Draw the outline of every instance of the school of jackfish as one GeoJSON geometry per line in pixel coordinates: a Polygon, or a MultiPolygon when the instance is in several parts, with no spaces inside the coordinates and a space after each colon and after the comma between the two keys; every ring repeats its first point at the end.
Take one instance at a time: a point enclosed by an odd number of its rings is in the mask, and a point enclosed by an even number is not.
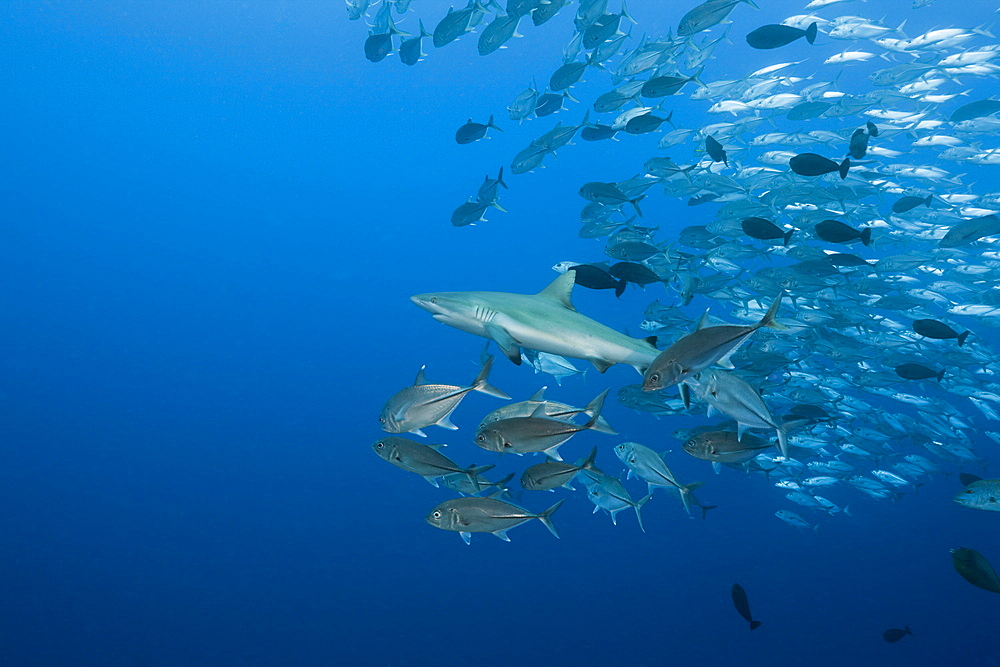
{"type": "MultiPolygon", "coordinates": [[[[609,88],[590,101],[578,124],[557,124],[512,157],[510,173],[526,174],[577,138],[590,142],[656,133],[675,158],[651,156],[628,179],[582,184],[581,238],[606,239],[606,260],[558,262],[554,280],[535,295],[480,291],[425,293],[410,298],[440,322],[491,341],[509,360],[562,379],[583,372],[571,360],[586,361],[602,373],[613,364],[631,365],[643,378],[616,391],[623,406],[660,416],[703,414],[726,419],[672,432],[686,454],[710,463],[716,474],[763,474],[792,503],[775,516],[799,529],[816,529],[825,518],[850,512],[822,495],[833,488],[893,503],[941,471],[985,464],[975,441],[1000,443],[1000,432],[981,425],[1000,421],[999,358],[975,332],[1000,327],[1000,192],[976,192],[960,169],[1000,164],[1000,147],[988,148],[1000,126],[1000,101],[979,92],[1000,73],[1000,47],[988,27],[940,28],[910,35],[905,27],[840,12],[844,0],[811,0],[802,13],[771,25],[755,20],[753,0],[712,0],[676,9],[678,26],[664,37],[633,39],[626,2],[609,12],[609,0],[488,0],[449,10],[432,31],[406,36],[391,17],[408,13],[410,0],[383,0],[374,15],[364,54],[375,62],[394,52],[409,66],[421,60],[424,36],[440,48],[485,24],[477,39],[481,56],[501,48],[529,21],[538,27],[575,5],[572,34],[544,92],[533,85],[513,98],[506,115],[520,124],[581,105],[569,92],[589,72],[609,80],[609,88]],[[667,293],[648,305],[638,325],[649,338],[629,337],[577,311],[570,298],[574,287],[622,292],[659,284],[667,293]],[[776,53],[796,41],[795,57],[728,80],[713,80],[711,61],[731,38],[776,53]],[[643,221],[642,201],[656,193],[714,207],[701,223],[673,231],[643,221]],[[688,127],[666,102],[682,98],[722,117],[716,123],[688,127]],[[847,65],[869,68],[862,90],[840,81],[836,71],[847,65]],[[711,306],[703,316],[693,310],[695,301],[711,306]]],[[[525,490],[571,489],[580,480],[597,511],[633,510],[642,527],[641,509],[659,487],[678,497],[686,510],[709,510],[692,493],[703,484],[678,482],[661,454],[637,442],[607,443],[632,476],[648,483],[648,494],[636,501],[618,478],[597,468],[603,446],[575,463],[563,462],[557,448],[581,431],[616,434],[601,414],[607,390],[582,408],[549,401],[542,392],[485,416],[472,441],[488,451],[545,457],[525,470],[520,481],[525,490]]],[[[491,482],[481,476],[492,466],[463,467],[426,445],[395,436],[378,440],[373,447],[385,460],[463,495],[434,507],[425,519],[435,527],[461,533],[490,532],[505,540],[511,528],[536,518],[558,537],[551,516],[565,500],[537,513],[510,502],[507,479],[491,482]]],[[[421,434],[431,424],[454,429],[448,417],[470,390],[508,398],[486,382],[492,360],[484,353],[482,371],[470,386],[428,385],[423,377],[390,398],[381,416],[384,431],[421,434]]],[[[457,228],[481,223],[507,185],[500,168],[450,218],[457,228]]],[[[963,472],[955,503],[975,510],[1000,511],[1000,483],[963,472]]],[[[458,144],[470,144],[500,128],[492,115],[485,124],[470,119],[455,132],[458,144]]],[[[346,0],[351,20],[368,16],[369,0],[346,0]]],[[[985,564],[981,587],[999,593],[989,564],[985,564]]],[[[753,625],[741,588],[737,607],[753,625]]],[[[913,0],[915,12],[934,0],[913,0]]]]}

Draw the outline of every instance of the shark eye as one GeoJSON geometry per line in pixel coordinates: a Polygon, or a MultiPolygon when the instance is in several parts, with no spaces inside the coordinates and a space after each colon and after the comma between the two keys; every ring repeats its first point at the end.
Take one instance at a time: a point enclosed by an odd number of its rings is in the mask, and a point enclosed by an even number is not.
{"type": "Polygon", "coordinates": [[[438,301],[438,299],[435,295],[428,300],[433,304],[436,304],[438,301]]]}
{"type": "Polygon", "coordinates": [[[964,492],[967,494],[972,494],[973,492],[972,490],[968,490],[968,489],[964,492]]]}
{"type": "Polygon", "coordinates": [[[997,502],[996,498],[992,497],[991,496],[988,500],[988,502],[992,503],[996,503],[997,502]]]}

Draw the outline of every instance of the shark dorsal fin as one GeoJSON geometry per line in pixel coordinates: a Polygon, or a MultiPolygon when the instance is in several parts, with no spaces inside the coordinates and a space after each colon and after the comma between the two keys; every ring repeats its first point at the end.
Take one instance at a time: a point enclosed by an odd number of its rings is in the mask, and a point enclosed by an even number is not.
{"type": "Polygon", "coordinates": [[[424,374],[425,366],[421,366],[414,382],[414,386],[417,386],[427,384],[424,374]]]}
{"type": "Polygon", "coordinates": [[[566,308],[575,311],[571,298],[572,291],[575,284],[575,272],[571,271],[567,271],[556,278],[547,287],[537,294],[538,297],[548,299],[556,302],[566,308]]]}

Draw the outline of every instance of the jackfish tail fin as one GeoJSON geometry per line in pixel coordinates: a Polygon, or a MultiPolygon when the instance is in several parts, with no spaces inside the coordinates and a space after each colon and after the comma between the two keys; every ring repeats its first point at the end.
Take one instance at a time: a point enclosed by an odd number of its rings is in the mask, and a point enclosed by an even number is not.
{"type": "Polygon", "coordinates": [[[511,397],[504,392],[490,385],[487,380],[494,358],[489,356],[483,365],[479,373],[471,386],[472,390],[487,394],[499,398],[509,401],[511,397]]]}
{"type": "Polygon", "coordinates": [[[556,528],[550,517],[560,508],[566,499],[562,499],[539,515],[537,517],[545,526],[557,539],[560,537],[556,528]]]}
{"type": "Polygon", "coordinates": [[[778,294],[767,312],[756,326],[756,328],[766,327],[778,330],[788,330],[787,326],[776,321],[775,318],[781,303],[782,299],[785,295],[784,290],[778,294]]]}

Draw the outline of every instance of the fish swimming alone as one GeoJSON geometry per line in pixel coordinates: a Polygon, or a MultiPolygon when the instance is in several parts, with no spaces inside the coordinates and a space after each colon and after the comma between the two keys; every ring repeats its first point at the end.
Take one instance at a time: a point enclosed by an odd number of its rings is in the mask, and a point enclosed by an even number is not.
{"type": "Polygon", "coordinates": [[[984,590],[1000,594],[1000,578],[985,557],[976,550],[960,547],[951,550],[953,566],[960,575],[971,584],[984,590]]]}
{"type": "Polygon", "coordinates": [[[909,627],[905,625],[903,629],[895,628],[888,629],[883,632],[883,637],[884,641],[891,643],[897,642],[907,635],[911,635],[913,634],[909,627]]]}
{"type": "Polygon", "coordinates": [[[815,41],[819,24],[814,21],[807,28],[803,29],[781,24],[771,24],[755,29],[746,36],[746,41],[752,48],[764,50],[778,48],[791,43],[803,37],[812,45],[815,41]]]}
{"type": "Polygon", "coordinates": [[[570,300],[575,278],[574,272],[566,271],[538,294],[531,295],[486,291],[426,293],[410,297],[415,304],[433,314],[435,320],[464,331],[495,341],[513,363],[521,364],[521,346],[565,357],[589,361],[600,373],[617,363],[629,365],[641,373],[656,359],[658,351],[650,340],[631,338],[577,312],[570,300]]]}
{"type": "Polygon", "coordinates": [[[740,615],[749,623],[749,627],[751,631],[756,629],[762,625],[760,621],[754,620],[750,609],[747,595],[745,589],[738,583],[734,583],[732,587],[731,594],[734,605],[740,615]]]}

